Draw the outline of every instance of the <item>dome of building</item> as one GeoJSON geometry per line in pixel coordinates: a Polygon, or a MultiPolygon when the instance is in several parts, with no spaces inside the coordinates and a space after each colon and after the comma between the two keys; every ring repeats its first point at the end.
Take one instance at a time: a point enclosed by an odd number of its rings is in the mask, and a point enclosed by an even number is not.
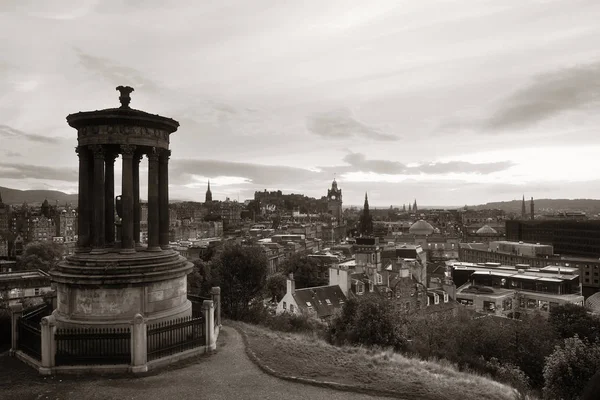
{"type": "Polygon", "coordinates": [[[496,230],[492,228],[488,225],[484,225],[484,226],[477,230],[476,233],[478,235],[496,235],[498,234],[496,230]]]}
{"type": "Polygon", "coordinates": [[[415,235],[423,236],[430,235],[434,232],[434,228],[429,223],[424,220],[421,219],[413,224],[409,229],[409,233],[415,235]]]}

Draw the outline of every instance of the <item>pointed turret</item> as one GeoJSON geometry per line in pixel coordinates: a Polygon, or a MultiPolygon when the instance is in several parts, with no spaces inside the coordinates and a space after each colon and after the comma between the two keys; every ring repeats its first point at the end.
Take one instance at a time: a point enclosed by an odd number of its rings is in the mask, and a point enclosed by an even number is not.
{"type": "Polygon", "coordinates": [[[526,218],[526,207],[524,194],[522,200],[522,205],[521,218],[524,219],[526,218]]]}
{"type": "Polygon", "coordinates": [[[413,205],[413,211],[416,212],[417,212],[418,208],[417,207],[417,203],[415,198],[413,205]]]}
{"type": "Polygon", "coordinates": [[[530,219],[533,220],[534,220],[534,201],[533,197],[531,197],[530,206],[530,219]]]}

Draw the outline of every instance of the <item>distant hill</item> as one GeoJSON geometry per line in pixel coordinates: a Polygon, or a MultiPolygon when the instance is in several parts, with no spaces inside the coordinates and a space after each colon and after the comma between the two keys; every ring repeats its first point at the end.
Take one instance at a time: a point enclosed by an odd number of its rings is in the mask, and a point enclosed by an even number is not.
{"type": "Polygon", "coordinates": [[[46,198],[50,204],[54,205],[57,200],[60,205],[64,205],[66,203],[70,203],[77,206],[78,194],[67,194],[59,191],[47,190],[20,190],[3,187],[0,187],[0,193],[4,204],[19,205],[26,201],[30,205],[41,204],[46,198]]]}
{"type": "MultiPolygon", "coordinates": [[[[77,206],[78,202],[78,194],[68,194],[63,192],[51,190],[20,190],[3,187],[0,186],[0,193],[4,204],[21,205],[24,201],[33,206],[40,205],[46,198],[51,205],[54,205],[58,199],[59,205],[64,205],[65,203],[69,203],[74,206],[77,206]]],[[[180,203],[187,200],[171,199],[170,198],[169,203],[180,203]]],[[[141,201],[145,202],[146,200],[142,197],[141,201]]]]}
{"type": "MultiPolygon", "coordinates": [[[[540,214],[544,213],[572,211],[583,211],[589,216],[600,213],[600,200],[594,199],[534,199],[535,212],[540,214]]],[[[511,200],[513,201],[492,202],[481,205],[473,206],[469,206],[470,209],[480,210],[481,209],[501,209],[508,213],[514,213],[521,214],[522,200],[511,200]]],[[[530,200],[526,198],[526,208],[529,214],[530,200]]]]}

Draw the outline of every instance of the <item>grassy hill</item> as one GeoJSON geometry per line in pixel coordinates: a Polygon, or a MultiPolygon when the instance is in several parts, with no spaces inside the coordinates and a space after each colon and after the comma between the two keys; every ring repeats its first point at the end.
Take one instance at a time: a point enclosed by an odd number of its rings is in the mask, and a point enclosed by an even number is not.
{"type": "MultiPolygon", "coordinates": [[[[594,199],[534,199],[535,211],[538,213],[564,211],[583,211],[590,215],[596,214],[600,213],[600,200],[594,199]]],[[[500,209],[505,211],[519,214],[521,212],[522,200],[511,200],[513,201],[492,202],[481,205],[471,206],[468,208],[475,209],[500,209]]],[[[529,199],[526,199],[526,209],[529,213],[529,199]]]]}
{"type": "Polygon", "coordinates": [[[64,205],[66,203],[70,203],[73,205],[77,205],[77,201],[78,197],[77,194],[69,194],[58,191],[48,190],[20,190],[3,187],[0,187],[0,192],[2,199],[5,204],[17,205],[26,202],[31,205],[41,204],[46,198],[49,203],[53,205],[58,201],[60,205],[64,205]]]}
{"type": "Polygon", "coordinates": [[[384,392],[397,394],[399,398],[429,400],[514,400],[516,391],[508,386],[479,375],[461,372],[449,362],[431,362],[407,357],[389,350],[381,350],[358,347],[337,347],[311,335],[276,332],[259,326],[235,322],[229,322],[245,334],[248,348],[252,351],[258,363],[278,375],[313,380],[320,384],[328,382],[354,388],[364,394],[372,390],[374,394],[384,392]]]}

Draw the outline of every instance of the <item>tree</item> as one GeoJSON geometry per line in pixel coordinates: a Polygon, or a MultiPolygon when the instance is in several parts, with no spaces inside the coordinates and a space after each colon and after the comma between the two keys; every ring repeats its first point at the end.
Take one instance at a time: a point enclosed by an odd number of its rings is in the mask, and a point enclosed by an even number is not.
{"type": "Polygon", "coordinates": [[[265,286],[267,273],[267,260],[265,254],[259,246],[226,245],[220,255],[213,260],[214,283],[219,283],[221,289],[223,309],[224,314],[233,319],[241,319],[248,311],[250,303],[263,291],[265,286]]]}
{"type": "Polygon", "coordinates": [[[194,265],[192,273],[189,274],[187,278],[189,288],[191,293],[202,295],[208,295],[213,285],[213,280],[211,268],[211,264],[200,259],[192,261],[194,265]]]}
{"type": "Polygon", "coordinates": [[[325,272],[328,268],[327,266],[323,266],[316,260],[301,254],[294,254],[283,263],[283,270],[286,274],[293,273],[296,286],[298,289],[303,288],[327,285],[328,281],[325,272]]]}
{"type": "Polygon", "coordinates": [[[22,256],[18,259],[19,269],[40,269],[44,271],[48,271],[53,268],[63,257],[63,250],[60,244],[53,242],[32,242],[25,246],[22,256]]]}
{"type": "Polygon", "coordinates": [[[577,335],[582,339],[585,339],[591,342],[600,338],[600,319],[588,313],[587,308],[577,305],[568,303],[560,306],[551,307],[549,321],[559,335],[562,340],[577,335]]]}
{"type": "Polygon", "coordinates": [[[357,344],[387,346],[391,346],[397,349],[402,348],[406,342],[400,328],[404,324],[400,324],[394,311],[393,303],[382,297],[374,294],[369,294],[357,300],[352,298],[345,303],[340,315],[335,318],[330,331],[332,340],[339,344],[357,344]]]}
{"type": "Polygon", "coordinates": [[[266,288],[268,295],[271,296],[271,301],[278,302],[282,299],[286,292],[287,280],[286,276],[282,274],[274,274],[267,279],[266,288]]]}
{"type": "Polygon", "coordinates": [[[557,346],[554,351],[546,360],[546,364],[544,368],[544,394],[549,398],[560,398],[566,400],[574,400],[579,399],[589,381],[600,368],[600,344],[596,342],[592,344],[575,336],[575,337],[564,339],[564,346],[557,346]]]}

